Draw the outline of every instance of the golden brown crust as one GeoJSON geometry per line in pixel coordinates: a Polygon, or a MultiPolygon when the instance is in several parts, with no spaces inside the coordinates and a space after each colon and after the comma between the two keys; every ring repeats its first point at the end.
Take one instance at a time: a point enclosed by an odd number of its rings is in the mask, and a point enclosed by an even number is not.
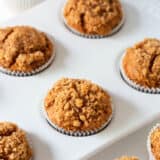
{"type": "Polygon", "coordinates": [[[52,122],[61,128],[62,128],[69,131],[87,131],[100,128],[108,119],[111,115],[112,114],[111,99],[109,95],[101,88],[97,85],[90,82],[91,81],[77,79],[73,79],[63,78],[57,82],[49,92],[45,100],[45,108],[49,118],[52,122]]]}
{"type": "Polygon", "coordinates": [[[64,17],[68,25],[78,31],[82,33],[89,34],[102,35],[106,35],[110,33],[117,25],[119,25],[123,17],[122,8],[120,3],[119,0],[68,0],[65,6],[64,11],[64,17]]]}
{"type": "Polygon", "coordinates": [[[160,160],[160,128],[157,128],[151,135],[150,139],[151,145],[151,150],[156,159],[156,160],[160,160]]]}
{"type": "Polygon", "coordinates": [[[114,160],[140,160],[136,157],[132,157],[124,156],[122,157],[114,160]]]}
{"type": "Polygon", "coordinates": [[[0,66],[1,66],[8,69],[12,71],[17,71],[28,72],[32,71],[46,63],[49,59],[53,53],[53,45],[51,42],[44,33],[40,32],[37,30],[31,27],[27,26],[17,26],[15,27],[10,27],[2,29],[0,29],[0,66]]]}
{"type": "Polygon", "coordinates": [[[7,122],[1,122],[0,125],[0,159],[5,160],[30,160],[32,156],[32,152],[27,141],[27,140],[25,132],[18,128],[15,124],[7,122]]]}
{"type": "Polygon", "coordinates": [[[123,60],[123,68],[128,78],[136,83],[146,87],[152,88],[160,87],[160,40],[149,38],[151,39],[146,39],[143,41],[128,49],[127,50],[123,60]]]}

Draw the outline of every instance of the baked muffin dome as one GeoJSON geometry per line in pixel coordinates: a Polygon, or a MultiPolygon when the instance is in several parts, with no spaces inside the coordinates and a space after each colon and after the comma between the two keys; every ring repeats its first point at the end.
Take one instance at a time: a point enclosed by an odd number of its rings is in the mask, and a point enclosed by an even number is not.
{"type": "Polygon", "coordinates": [[[107,92],[106,92],[101,88],[97,85],[92,83],[91,82],[86,80],[76,79],[63,78],[57,82],[49,92],[45,99],[45,109],[51,122],[61,128],[67,131],[74,131],[72,132],[81,131],[89,131],[100,128],[104,123],[108,121],[112,114],[111,99],[107,92]]]}
{"type": "Polygon", "coordinates": [[[136,157],[134,157],[132,156],[133,157],[124,156],[115,160],[140,160],[136,157]]]}
{"type": "Polygon", "coordinates": [[[2,29],[0,29],[0,66],[4,68],[8,69],[12,71],[29,72],[34,70],[38,68],[43,65],[49,60],[53,53],[53,45],[51,42],[44,33],[40,32],[34,28],[27,26],[17,26],[13,27],[9,27],[2,29]]]}
{"type": "Polygon", "coordinates": [[[160,127],[159,127],[153,131],[150,137],[150,142],[151,144],[150,143],[151,149],[151,151],[155,158],[155,160],[160,160],[160,127]]]}
{"type": "Polygon", "coordinates": [[[106,35],[111,33],[111,31],[121,23],[123,17],[122,8],[121,4],[120,4],[119,0],[68,0],[64,8],[64,17],[67,24],[67,25],[81,33],[92,35],[106,35]]]}
{"type": "Polygon", "coordinates": [[[31,160],[32,155],[32,151],[27,141],[26,135],[25,132],[20,129],[19,129],[17,125],[9,122],[0,122],[0,159],[5,160],[31,160]]]}
{"type": "Polygon", "coordinates": [[[125,73],[129,79],[142,86],[152,88],[156,88],[160,87],[160,40],[156,39],[148,38],[130,48],[128,48],[122,62],[123,68],[125,73]]]}

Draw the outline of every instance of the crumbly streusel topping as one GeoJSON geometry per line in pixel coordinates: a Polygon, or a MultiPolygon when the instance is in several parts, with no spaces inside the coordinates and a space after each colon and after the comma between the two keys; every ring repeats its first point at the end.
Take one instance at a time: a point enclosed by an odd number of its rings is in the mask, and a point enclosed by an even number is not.
{"type": "Polygon", "coordinates": [[[145,40],[128,49],[127,48],[126,54],[123,60],[123,67],[124,69],[126,74],[129,78],[130,79],[143,86],[152,87],[160,87],[160,40],[156,39],[154,39],[148,38],[150,39],[145,39],[145,40]]]}
{"type": "Polygon", "coordinates": [[[140,160],[136,157],[132,157],[124,156],[122,157],[115,160],[140,160]]]}
{"type": "Polygon", "coordinates": [[[91,34],[104,35],[109,34],[121,21],[123,16],[121,4],[120,4],[119,0],[68,0],[65,6],[64,11],[64,16],[67,23],[67,24],[80,32],[87,34],[91,34]]]}
{"type": "Polygon", "coordinates": [[[109,95],[101,88],[97,85],[90,82],[91,81],[77,79],[73,79],[63,78],[57,82],[49,92],[45,100],[45,108],[47,112],[49,119],[55,124],[64,129],[74,131],[80,131],[85,131],[95,129],[101,127],[108,119],[111,116],[112,112],[111,103],[111,99],[109,95]]]}
{"type": "Polygon", "coordinates": [[[14,71],[21,71],[26,72],[31,71],[39,67],[48,61],[52,54],[53,50],[53,46],[51,42],[44,33],[40,32],[37,30],[31,27],[27,26],[17,26],[15,27],[9,27],[2,29],[0,29],[0,66],[7,68],[14,71]]]}
{"type": "Polygon", "coordinates": [[[151,143],[151,148],[152,152],[156,159],[156,160],[160,160],[160,128],[157,128],[151,135],[150,139],[151,143]]]}
{"type": "Polygon", "coordinates": [[[27,141],[25,133],[20,129],[15,124],[7,122],[0,122],[0,159],[3,160],[30,160],[30,159],[32,156],[32,152],[27,141]]]}

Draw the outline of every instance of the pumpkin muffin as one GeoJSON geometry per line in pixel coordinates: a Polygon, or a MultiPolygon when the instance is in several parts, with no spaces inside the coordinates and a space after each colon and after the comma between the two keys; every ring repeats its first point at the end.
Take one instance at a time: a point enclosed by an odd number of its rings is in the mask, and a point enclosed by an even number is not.
{"type": "Polygon", "coordinates": [[[150,136],[150,143],[151,151],[153,155],[155,158],[155,160],[160,160],[160,126],[159,126],[155,129],[154,130],[150,136]]]}
{"type": "Polygon", "coordinates": [[[18,126],[12,123],[6,122],[0,122],[0,159],[3,160],[31,160],[32,155],[32,151],[27,141],[26,135],[25,132],[18,128],[18,126]]]}
{"type": "Polygon", "coordinates": [[[142,42],[138,43],[132,47],[127,49],[126,53],[123,59],[122,66],[126,76],[132,81],[135,83],[140,85],[141,86],[151,88],[156,88],[160,87],[160,40],[156,39],[148,38],[149,39],[144,39],[142,42]]]}
{"type": "Polygon", "coordinates": [[[45,100],[45,110],[51,122],[60,128],[64,129],[66,131],[76,132],[77,131],[89,131],[96,130],[100,128],[111,118],[112,112],[112,108],[111,99],[108,93],[103,90],[102,88],[95,84],[87,80],[75,79],[63,78],[57,82],[49,92],[46,97],[45,100]]]}
{"type": "Polygon", "coordinates": [[[37,69],[46,63],[51,57],[53,53],[53,49],[54,49],[53,45],[44,32],[40,32],[34,28],[27,26],[16,26],[14,27],[9,27],[1,29],[0,30],[0,66],[11,71],[26,72],[24,73],[33,71],[37,69]]]}
{"type": "Polygon", "coordinates": [[[121,3],[117,0],[68,0],[64,8],[63,13],[64,18],[66,25],[79,32],[80,33],[88,35],[99,35],[104,36],[110,34],[122,21],[123,17],[123,13],[121,3]]]}
{"type": "Polygon", "coordinates": [[[140,160],[136,157],[131,157],[124,156],[122,157],[114,160],[140,160]]]}

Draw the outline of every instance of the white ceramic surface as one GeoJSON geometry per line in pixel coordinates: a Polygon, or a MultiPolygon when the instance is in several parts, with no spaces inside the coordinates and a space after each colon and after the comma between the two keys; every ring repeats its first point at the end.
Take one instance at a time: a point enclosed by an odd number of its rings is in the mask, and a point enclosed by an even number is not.
{"type": "Polygon", "coordinates": [[[160,122],[160,118],[158,117],[157,117],[150,123],[144,126],[140,129],[128,136],[115,143],[109,147],[105,148],[97,154],[90,157],[84,160],[115,160],[113,159],[123,156],[121,155],[126,155],[130,156],[132,155],[137,156],[141,159],[139,160],[150,160],[148,154],[147,148],[146,145],[146,141],[151,128],[158,122],[160,122]]]}
{"type": "Polygon", "coordinates": [[[127,0],[122,0],[126,15],[126,22],[122,29],[116,34],[110,37],[98,40],[94,39],[87,39],[74,35],[65,28],[61,19],[61,12],[62,1],[48,0],[43,4],[36,8],[21,15],[5,24],[3,25],[17,25],[19,24],[32,25],[53,35],[57,42],[57,52],[55,61],[48,69],[41,73],[32,77],[20,78],[0,74],[0,120],[5,120],[12,121],[17,123],[28,132],[30,133],[33,144],[35,155],[34,160],[67,160],[65,159],[74,160],[80,159],[90,153],[96,152],[127,135],[149,121],[160,112],[159,107],[160,106],[159,95],[144,94],[133,89],[124,83],[119,74],[119,61],[122,53],[126,47],[130,46],[136,42],[141,40],[145,37],[158,37],[160,25],[158,18],[149,12],[142,10],[143,4],[147,4],[145,0],[137,0],[133,1],[127,0]],[[116,111],[115,116],[110,125],[103,131],[93,136],[80,138],[71,137],[63,135],[52,129],[46,122],[39,112],[41,100],[49,88],[61,77],[72,77],[89,79],[105,88],[112,96],[116,111]]]}
{"type": "Polygon", "coordinates": [[[6,6],[5,1],[5,0],[4,1],[0,1],[0,9],[1,13],[0,20],[0,24],[14,17],[16,14],[11,12],[6,6]]]}

